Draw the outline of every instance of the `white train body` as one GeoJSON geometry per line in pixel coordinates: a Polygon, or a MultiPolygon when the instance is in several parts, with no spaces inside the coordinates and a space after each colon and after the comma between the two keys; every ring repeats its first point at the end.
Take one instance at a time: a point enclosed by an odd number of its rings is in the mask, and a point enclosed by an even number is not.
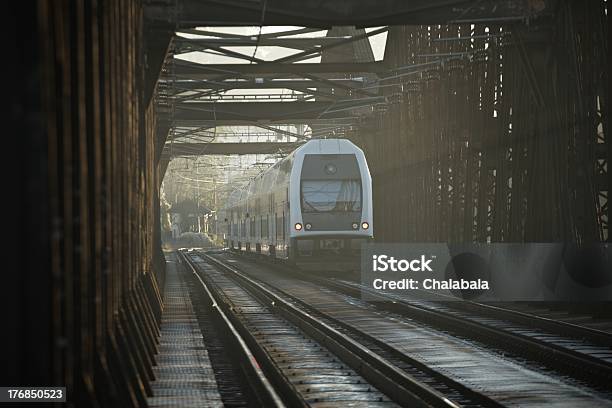
{"type": "Polygon", "coordinates": [[[360,244],[373,237],[371,178],[363,151],[347,139],[317,139],[309,141],[267,170],[263,172],[243,188],[232,193],[225,207],[219,211],[218,220],[228,247],[244,251],[264,254],[279,258],[292,260],[314,258],[327,255],[344,255],[355,254],[359,249],[360,244]]]}

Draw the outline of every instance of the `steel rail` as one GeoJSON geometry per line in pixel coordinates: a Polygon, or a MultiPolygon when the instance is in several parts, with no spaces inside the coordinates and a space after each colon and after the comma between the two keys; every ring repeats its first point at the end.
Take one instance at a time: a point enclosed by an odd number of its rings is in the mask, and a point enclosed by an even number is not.
{"type": "MultiPolygon", "coordinates": [[[[273,304],[276,310],[315,339],[323,344],[372,384],[395,401],[401,404],[411,406],[455,407],[459,406],[435,389],[419,381],[384,358],[366,347],[357,341],[353,337],[343,333],[333,327],[314,314],[321,315],[335,324],[343,326],[341,322],[320,312],[307,311],[304,303],[294,297],[279,290],[282,296],[251,277],[231,266],[205,253],[199,252],[200,257],[204,258],[211,264],[228,273],[239,282],[243,288],[247,288],[254,296],[269,304],[273,304]]],[[[470,398],[479,399],[482,404],[488,406],[501,406],[497,402],[445,377],[446,385],[455,388],[461,388],[462,393],[470,394],[470,398]]],[[[389,349],[387,346],[357,329],[351,327],[350,330],[359,337],[366,338],[380,347],[389,349]]],[[[404,360],[423,370],[432,370],[404,355],[404,360]]],[[[434,373],[440,378],[440,373],[434,373]]]]}
{"type": "MultiPolygon", "coordinates": [[[[552,319],[527,312],[465,299],[458,302],[453,296],[428,291],[427,295],[438,299],[433,301],[445,302],[450,307],[455,307],[458,309],[471,310],[477,313],[481,313],[486,314],[492,317],[508,319],[509,321],[529,326],[535,328],[548,330],[559,335],[565,335],[570,334],[578,338],[588,340],[601,346],[612,348],[612,335],[604,331],[589,327],[565,321],[552,319]]],[[[386,295],[394,301],[403,300],[387,294],[386,295]]],[[[376,295],[385,295],[385,293],[376,291],[376,295]]],[[[338,280],[331,281],[341,284],[338,280]]]]}
{"type": "MultiPolygon", "coordinates": [[[[300,274],[310,280],[354,297],[360,298],[363,290],[368,291],[370,296],[377,297],[383,301],[376,304],[378,308],[416,318],[420,321],[435,325],[472,338],[479,338],[489,344],[496,345],[519,354],[527,355],[531,359],[542,362],[571,375],[601,386],[607,387],[612,379],[612,365],[589,355],[523,334],[515,333],[465,317],[450,314],[421,305],[412,303],[404,299],[375,291],[368,288],[354,286],[344,282],[306,275],[300,272],[300,274]]],[[[532,328],[541,329],[536,324],[532,328]]],[[[472,305],[478,304],[472,301],[472,305]]],[[[548,319],[549,325],[552,320],[548,319]]]]}
{"type": "Polygon", "coordinates": [[[538,326],[533,326],[547,329],[558,334],[571,334],[576,337],[586,339],[602,346],[612,347],[612,335],[604,331],[593,328],[580,325],[565,321],[551,319],[531,313],[504,307],[497,306],[471,301],[465,301],[460,307],[464,306],[477,308],[484,313],[488,312],[497,314],[516,322],[527,324],[537,322],[538,326]]]}
{"type": "Polygon", "coordinates": [[[257,381],[257,387],[261,392],[262,399],[266,406],[282,408],[287,407],[282,399],[276,391],[263,371],[253,353],[232,322],[225,313],[219,306],[221,304],[207,285],[198,274],[195,268],[186,255],[182,252],[178,250],[179,257],[190,269],[202,286],[207,295],[211,300],[214,308],[218,313],[243,355],[246,362],[246,368],[251,374],[250,379],[257,381]]]}
{"type": "MultiPolygon", "coordinates": [[[[355,337],[379,349],[386,355],[395,361],[400,361],[409,365],[423,372],[430,377],[447,387],[474,401],[474,403],[489,407],[500,407],[504,406],[497,401],[479,392],[474,390],[455,380],[431,368],[425,364],[401,352],[379,339],[337,319],[317,309],[306,302],[278,288],[273,288],[273,290],[278,292],[311,313],[318,315],[349,332],[355,337]]],[[[217,262],[223,262],[215,257],[206,254],[200,253],[200,255],[217,262]]],[[[277,264],[271,264],[272,267],[284,268],[284,266],[277,264]]],[[[235,269],[231,266],[223,264],[224,267],[235,269]]]]}

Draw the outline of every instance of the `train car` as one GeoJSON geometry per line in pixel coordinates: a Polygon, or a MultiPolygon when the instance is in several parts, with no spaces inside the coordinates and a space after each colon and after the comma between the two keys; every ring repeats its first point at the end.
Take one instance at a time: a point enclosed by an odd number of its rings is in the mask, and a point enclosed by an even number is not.
{"type": "Polygon", "coordinates": [[[373,238],[371,177],[363,151],[347,139],[316,139],[309,141],[270,168],[260,174],[242,188],[233,192],[218,217],[225,225],[227,247],[238,250],[257,253],[294,262],[321,261],[328,258],[355,257],[359,252],[360,245],[373,238]]]}

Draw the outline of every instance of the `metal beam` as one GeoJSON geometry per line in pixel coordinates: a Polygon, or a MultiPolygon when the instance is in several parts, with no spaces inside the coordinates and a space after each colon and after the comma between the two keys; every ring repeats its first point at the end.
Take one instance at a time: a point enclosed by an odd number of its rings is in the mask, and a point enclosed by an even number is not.
{"type": "MultiPolygon", "coordinates": [[[[180,29],[176,32],[186,34],[220,38],[241,38],[243,39],[252,37],[251,35],[232,33],[212,31],[208,30],[196,29],[180,29]]],[[[259,38],[272,38],[276,37],[310,33],[315,32],[321,31],[321,29],[311,28],[301,28],[284,31],[267,33],[262,33],[259,38]]]]}
{"type": "Polygon", "coordinates": [[[176,143],[166,144],[162,157],[167,157],[201,155],[235,155],[258,154],[263,154],[288,153],[300,146],[304,142],[258,142],[236,143],[176,143]]]}
{"type": "Polygon", "coordinates": [[[351,63],[302,63],[296,64],[267,62],[254,64],[199,64],[183,61],[175,60],[174,73],[177,77],[196,79],[205,79],[220,75],[234,74],[238,76],[244,75],[263,74],[296,74],[329,73],[378,73],[387,72],[388,68],[381,62],[351,63]]]}
{"type": "MultiPolygon", "coordinates": [[[[174,81],[174,85],[175,89],[184,91],[189,90],[214,89],[214,90],[221,89],[294,89],[317,88],[322,87],[321,81],[312,80],[264,79],[256,83],[254,80],[234,81],[226,81],[222,82],[211,80],[180,80],[174,81]]],[[[325,89],[331,86],[343,86],[357,89],[363,87],[364,82],[359,80],[339,78],[340,79],[324,79],[327,81],[324,85],[325,89]]]]}
{"type": "Polygon", "coordinates": [[[171,12],[177,11],[177,25],[182,28],[204,26],[267,25],[286,25],[327,28],[332,26],[349,25],[361,27],[388,25],[398,25],[443,24],[459,20],[467,22],[485,19],[511,19],[532,18],[556,8],[558,0],[548,0],[541,2],[497,0],[478,2],[471,0],[386,0],[377,2],[352,0],[328,0],[324,2],[317,0],[268,0],[264,2],[256,2],[249,0],[178,0],[178,4],[172,2],[167,5],[150,5],[145,9],[147,18],[154,21],[167,21],[171,12]]]}
{"type": "Polygon", "coordinates": [[[322,125],[347,126],[354,125],[359,118],[359,116],[345,113],[342,117],[310,119],[293,119],[289,118],[285,119],[262,119],[258,120],[248,119],[235,119],[215,120],[187,119],[177,119],[173,122],[175,126],[182,127],[209,126],[211,127],[226,126],[257,126],[262,124],[275,126],[280,125],[295,125],[299,124],[316,125],[322,125]]]}
{"type": "MultiPolygon", "coordinates": [[[[344,46],[355,41],[363,40],[378,33],[386,32],[389,28],[383,27],[366,33],[365,31],[357,35],[352,36],[333,42],[315,47],[284,57],[271,61],[265,61],[255,57],[246,57],[251,62],[256,62],[262,64],[288,63],[302,61],[317,55],[321,55],[325,52],[332,48],[344,46]]],[[[246,75],[233,72],[225,72],[225,75],[218,76],[216,80],[221,80],[230,79],[234,77],[248,78],[246,75]]],[[[184,61],[178,61],[175,63],[185,66],[199,65],[184,61]]],[[[194,96],[202,95],[207,95],[219,91],[212,91],[208,92],[199,92],[194,96]]],[[[311,74],[303,74],[310,79],[317,79],[311,74]]],[[[193,95],[184,99],[194,99],[193,95]]],[[[241,53],[238,58],[245,58],[241,53]]],[[[299,29],[296,31],[305,30],[309,29],[299,29]]]]}
{"type": "Polygon", "coordinates": [[[269,120],[273,121],[280,120],[301,120],[316,119],[331,106],[330,102],[296,102],[292,103],[280,102],[231,102],[215,103],[203,102],[179,104],[175,110],[174,119],[178,122],[193,120],[198,121],[217,121],[221,122],[230,120],[246,120],[250,121],[269,120]]]}
{"type": "Polygon", "coordinates": [[[383,27],[367,32],[364,30],[359,34],[347,36],[346,38],[327,44],[322,45],[317,47],[284,57],[274,60],[274,62],[294,62],[309,56],[320,55],[324,52],[326,52],[333,48],[343,47],[348,44],[363,40],[375,35],[383,33],[388,31],[388,27],[383,27]]]}
{"type": "Polygon", "coordinates": [[[300,102],[197,102],[178,104],[175,109],[174,117],[175,121],[211,121],[244,120],[254,121],[267,120],[273,121],[284,120],[305,120],[322,118],[326,119],[343,117],[347,115],[347,111],[386,102],[384,97],[377,97],[334,102],[324,101],[300,102]]]}
{"type": "Polygon", "coordinates": [[[145,46],[145,54],[147,58],[148,67],[145,71],[145,85],[144,94],[145,106],[148,106],[151,101],[161,74],[162,67],[164,63],[172,42],[173,32],[168,29],[148,29],[144,40],[145,46]]]}
{"type": "Polygon", "coordinates": [[[287,30],[283,31],[267,33],[263,33],[258,36],[262,39],[267,38],[274,38],[284,36],[290,36],[294,35],[305,34],[322,31],[321,29],[304,27],[305,28],[300,28],[287,30]]]}
{"type": "Polygon", "coordinates": [[[234,46],[276,46],[297,49],[308,49],[319,46],[323,44],[330,44],[347,38],[343,37],[321,37],[299,38],[260,38],[258,42],[257,37],[235,38],[192,38],[176,37],[175,42],[177,48],[183,52],[191,48],[198,49],[205,49],[211,46],[219,47],[234,46]]]}

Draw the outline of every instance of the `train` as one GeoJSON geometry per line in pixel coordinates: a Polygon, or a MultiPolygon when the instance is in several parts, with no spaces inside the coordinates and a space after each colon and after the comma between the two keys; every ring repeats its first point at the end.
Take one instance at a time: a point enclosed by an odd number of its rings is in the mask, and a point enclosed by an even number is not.
{"type": "Polygon", "coordinates": [[[358,258],[361,245],[373,239],[372,181],[364,152],[348,139],[312,139],[260,174],[243,187],[232,192],[224,206],[217,212],[217,224],[223,231],[224,245],[233,250],[259,254],[293,263],[324,262],[328,259],[353,259],[358,258]]]}

